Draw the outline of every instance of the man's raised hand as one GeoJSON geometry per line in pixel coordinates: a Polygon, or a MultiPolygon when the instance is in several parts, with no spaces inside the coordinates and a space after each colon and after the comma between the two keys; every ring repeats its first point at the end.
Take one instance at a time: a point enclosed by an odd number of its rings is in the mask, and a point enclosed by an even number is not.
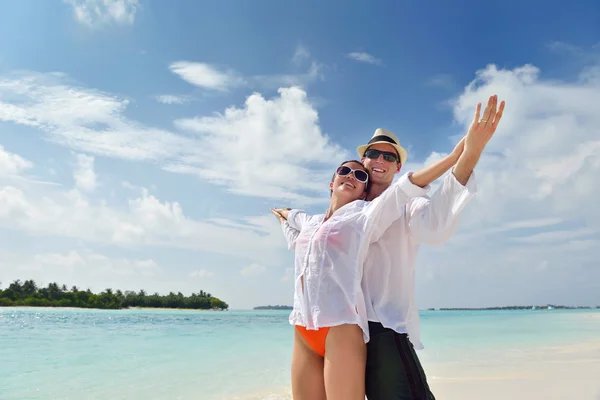
{"type": "Polygon", "coordinates": [[[489,98],[488,103],[484,111],[483,115],[480,120],[481,102],[477,105],[473,122],[465,138],[465,152],[473,152],[479,156],[495,132],[500,121],[505,107],[505,102],[501,100],[499,108],[498,105],[498,99],[497,95],[494,95],[489,98]]]}
{"type": "Polygon", "coordinates": [[[483,113],[483,117],[480,120],[481,102],[477,105],[473,122],[467,134],[464,139],[464,150],[460,156],[453,170],[453,173],[458,182],[465,185],[470,177],[485,147],[495,132],[500,121],[504,110],[505,102],[501,101],[499,109],[497,105],[498,101],[496,94],[489,98],[487,106],[483,113]]]}

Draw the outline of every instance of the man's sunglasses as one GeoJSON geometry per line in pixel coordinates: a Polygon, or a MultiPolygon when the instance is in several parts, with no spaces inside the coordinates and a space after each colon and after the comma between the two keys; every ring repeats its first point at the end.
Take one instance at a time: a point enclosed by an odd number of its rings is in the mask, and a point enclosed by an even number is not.
{"type": "Polygon", "coordinates": [[[340,166],[336,171],[337,175],[342,176],[346,176],[352,172],[356,180],[362,183],[366,183],[368,180],[368,173],[363,170],[353,169],[347,166],[340,166]]]}
{"type": "Polygon", "coordinates": [[[391,152],[383,151],[375,149],[367,149],[369,150],[365,151],[364,156],[370,159],[375,159],[379,158],[380,155],[383,155],[383,159],[388,162],[399,162],[398,157],[395,153],[391,152]]]}

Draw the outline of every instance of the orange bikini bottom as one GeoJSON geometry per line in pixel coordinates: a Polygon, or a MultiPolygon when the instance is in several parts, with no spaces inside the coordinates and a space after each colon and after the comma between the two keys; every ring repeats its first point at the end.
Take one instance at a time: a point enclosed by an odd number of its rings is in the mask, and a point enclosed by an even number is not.
{"type": "Polygon", "coordinates": [[[325,348],[326,338],[330,328],[328,327],[323,327],[316,330],[309,330],[302,326],[296,325],[296,328],[300,334],[311,348],[319,355],[324,358],[325,354],[325,348]]]}

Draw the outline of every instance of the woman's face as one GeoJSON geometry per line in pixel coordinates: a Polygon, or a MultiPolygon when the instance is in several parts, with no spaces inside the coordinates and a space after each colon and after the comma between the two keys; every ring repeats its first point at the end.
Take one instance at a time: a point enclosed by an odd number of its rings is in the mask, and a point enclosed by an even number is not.
{"type": "Polygon", "coordinates": [[[337,168],[337,170],[333,180],[330,184],[330,188],[335,196],[343,198],[347,201],[351,201],[365,198],[366,194],[365,188],[368,180],[368,175],[364,168],[359,164],[352,162],[348,162],[337,168]]]}

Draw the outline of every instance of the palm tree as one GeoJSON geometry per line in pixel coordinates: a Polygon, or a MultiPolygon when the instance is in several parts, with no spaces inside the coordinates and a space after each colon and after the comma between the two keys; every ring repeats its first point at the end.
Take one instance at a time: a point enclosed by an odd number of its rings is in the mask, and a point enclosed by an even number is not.
{"type": "Polygon", "coordinates": [[[49,297],[52,299],[56,299],[60,297],[61,291],[59,285],[56,283],[50,283],[48,286],[48,291],[49,297]]]}
{"type": "Polygon", "coordinates": [[[37,292],[38,289],[36,284],[34,280],[27,280],[23,283],[22,287],[23,293],[27,295],[31,295],[37,292]]]}
{"type": "Polygon", "coordinates": [[[15,280],[14,282],[10,284],[8,289],[10,289],[14,292],[19,294],[22,293],[22,285],[20,280],[15,280]]]}

